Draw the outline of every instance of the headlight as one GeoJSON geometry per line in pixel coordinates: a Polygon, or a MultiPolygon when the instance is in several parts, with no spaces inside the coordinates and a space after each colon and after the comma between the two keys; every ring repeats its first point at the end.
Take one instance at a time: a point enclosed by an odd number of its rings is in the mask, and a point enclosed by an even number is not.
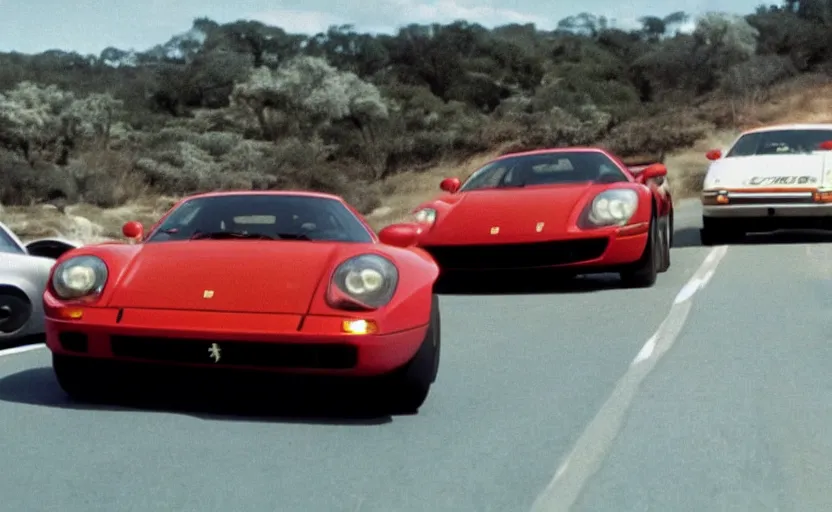
{"type": "Polygon", "coordinates": [[[333,275],[333,285],[341,292],[345,294],[359,305],[374,309],[387,304],[392,298],[398,282],[398,271],[394,264],[386,258],[376,254],[363,254],[349,259],[338,266],[333,275]]]}
{"type": "Polygon", "coordinates": [[[429,208],[425,208],[419,210],[414,213],[414,217],[416,221],[420,223],[431,224],[435,223],[437,213],[435,209],[429,208]]]}
{"type": "Polygon", "coordinates": [[[613,189],[602,192],[594,198],[588,218],[590,222],[598,226],[623,225],[627,223],[635,212],[638,206],[638,196],[635,191],[628,189],[613,189]]]}
{"type": "Polygon", "coordinates": [[[106,265],[100,258],[88,255],[71,258],[59,264],[53,273],[52,282],[52,288],[60,299],[75,299],[100,293],[108,278],[108,273],[106,265]]]}

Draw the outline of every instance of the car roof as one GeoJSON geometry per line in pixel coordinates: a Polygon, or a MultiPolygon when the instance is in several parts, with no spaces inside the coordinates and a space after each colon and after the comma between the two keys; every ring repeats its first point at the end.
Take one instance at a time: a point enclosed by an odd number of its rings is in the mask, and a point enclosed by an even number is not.
{"type": "Polygon", "coordinates": [[[762,132],[784,130],[832,130],[832,123],[804,124],[794,123],[792,124],[781,124],[765,126],[747,130],[742,132],[742,135],[762,132]]]}
{"type": "Polygon", "coordinates": [[[299,190],[269,190],[265,191],[243,190],[230,190],[226,191],[218,191],[195,194],[184,197],[183,200],[188,200],[198,198],[248,195],[267,196],[302,197],[332,199],[340,202],[344,202],[343,198],[337,195],[319,192],[299,190]]]}
{"type": "Polygon", "coordinates": [[[604,149],[596,147],[562,147],[558,148],[551,148],[534,150],[522,152],[508,153],[500,156],[491,161],[494,162],[509,158],[521,156],[529,156],[551,154],[570,152],[597,152],[607,154],[607,153],[604,149]]]}

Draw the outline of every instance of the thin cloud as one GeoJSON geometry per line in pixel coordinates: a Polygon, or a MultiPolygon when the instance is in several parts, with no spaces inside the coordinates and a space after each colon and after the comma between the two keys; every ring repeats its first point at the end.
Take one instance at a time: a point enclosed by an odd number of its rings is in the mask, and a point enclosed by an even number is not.
{"type": "Polygon", "coordinates": [[[266,24],[279,27],[290,33],[309,34],[314,34],[325,31],[330,25],[341,25],[349,22],[343,19],[328,13],[317,11],[289,10],[284,9],[278,9],[262,12],[251,16],[252,19],[262,22],[266,24]]]}
{"type": "Polygon", "coordinates": [[[458,20],[481,24],[488,27],[515,23],[520,24],[533,23],[542,28],[554,27],[554,23],[550,19],[510,9],[504,9],[487,6],[466,6],[453,0],[440,0],[433,2],[421,2],[413,0],[394,0],[385,3],[383,8],[374,13],[384,19],[383,23],[366,23],[361,20],[335,15],[331,12],[277,9],[254,14],[250,18],[277,26],[293,33],[313,34],[325,31],[329,26],[347,24],[353,25],[359,30],[374,33],[393,33],[400,27],[411,24],[448,23],[458,20]]]}

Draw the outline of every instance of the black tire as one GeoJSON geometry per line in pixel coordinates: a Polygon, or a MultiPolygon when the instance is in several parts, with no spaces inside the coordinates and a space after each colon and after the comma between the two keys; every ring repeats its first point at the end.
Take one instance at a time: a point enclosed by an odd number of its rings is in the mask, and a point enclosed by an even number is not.
{"type": "Polygon", "coordinates": [[[101,369],[97,363],[87,358],[53,354],[52,359],[53,370],[60,386],[67,395],[74,400],[81,401],[98,401],[107,397],[105,391],[110,389],[108,384],[102,378],[101,369]]]}
{"type": "Polygon", "coordinates": [[[11,334],[23,328],[29,321],[32,313],[33,307],[31,302],[24,292],[16,288],[10,287],[4,287],[0,289],[0,334],[11,334]]]}
{"type": "Polygon", "coordinates": [[[391,374],[387,378],[385,393],[389,407],[394,414],[416,414],[427,398],[430,389],[438,374],[441,348],[441,325],[438,298],[434,295],[432,301],[430,322],[424,339],[418,351],[408,363],[391,374]]]}
{"type": "Polygon", "coordinates": [[[667,216],[661,223],[661,227],[660,231],[661,235],[661,262],[657,270],[661,273],[668,271],[671,264],[671,256],[672,224],[671,217],[667,216]]]}
{"type": "Polygon", "coordinates": [[[719,234],[712,229],[700,228],[700,240],[702,245],[707,247],[708,246],[720,245],[719,234]]]}
{"type": "Polygon", "coordinates": [[[627,288],[645,288],[653,286],[656,281],[663,252],[658,222],[655,216],[651,220],[649,235],[644,251],[640,259],[630,269],[620,272],[622,284],[627,288]]]}
{"type": "Polygon", "coordinates": [[[702,227],[700,230],[700,240],[703,246],[707,246],[722,245],[740,241],[745,236],[745,232],[739,229],[725,226],[720,220],[706,217],[702,217],[702,227]]]}

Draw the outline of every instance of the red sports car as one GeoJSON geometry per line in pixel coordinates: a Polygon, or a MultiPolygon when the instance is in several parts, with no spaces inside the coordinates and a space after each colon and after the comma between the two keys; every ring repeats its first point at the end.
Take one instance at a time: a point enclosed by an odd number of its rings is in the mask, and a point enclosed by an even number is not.
{"type": "Polygon", "coordinates": [[[473,271],[552,268],[575,274],[618,272],[627,287],[648,287],[654,284],[658,274],[669,268],[673,228],[673,203],[665,178],[668,169],[661,163],[628,166],[616,156],[600,148],[576,148],[572,147],[508,154],[493,160],[475,172],[462,185],[458,178],[446,178],[440,188],[448,193],[417,207],[414,222],[390,226],[382,233],[402,244],[411,242],[422,247],[434,257],[443,273],[470,275],[473,271]]]}
{"type": "Polygon", "coordinates": [[[132,221],[124,225],[123,234],[134,242],[91,245],[69,251],[55,262],[44,297],[47,340],[59,384],[71,397],[89,397],[109,385],[98,370],[126,362],[295,373],[379,378],[397,410],[415,412],[424,402],[437,375],[440,350],[440,314],[433,286],[440,271],[431,257],[418,247],[403,248],[381,243],[364,219],[338,196],[307,192],[245,192],[199,194],[179,201],[144,237],[142,225],[132,221]]]}

